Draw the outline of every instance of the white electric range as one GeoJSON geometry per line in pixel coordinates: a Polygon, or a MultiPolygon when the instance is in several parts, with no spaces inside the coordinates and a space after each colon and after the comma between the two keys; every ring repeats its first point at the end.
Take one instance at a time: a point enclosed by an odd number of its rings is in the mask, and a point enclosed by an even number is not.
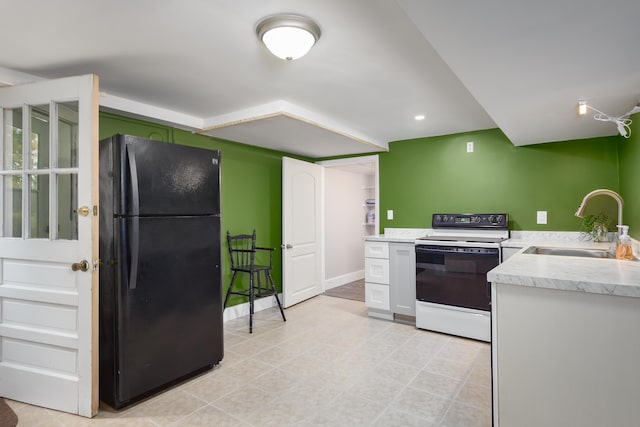
{"type": "Polygon", "coordinates": [[[501,262],[501,242],[509,238],[508,214],[434,214],[432,218],[432,231],[429,235],[415,239],[416,263],[416,324],[418,328],[436,331],[491,342],[491,327],[490,322],[491,300],[490,285],[487,281],[486,274],[501,262]]]}

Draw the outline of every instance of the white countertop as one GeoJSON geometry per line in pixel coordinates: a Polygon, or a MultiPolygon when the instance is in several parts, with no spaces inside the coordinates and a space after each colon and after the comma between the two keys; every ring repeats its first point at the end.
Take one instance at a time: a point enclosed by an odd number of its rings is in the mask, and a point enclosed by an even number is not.
{"type": "Polygon", "coordinates": [[[384,228],[385,233],[380,235],[366,236],[365,241],[389,242],[406,243],[414,243],[416,238],[426,236],[431,229],[421,229],[399,228],[384,228]]]}
{"type": "MultiPolygon", "coordinates": [[[[488,281],[492,282],[543,288],[613,295],[640,298],[640,262],[609,259],[586,258],[554,255],[524,254],[522,250],[487,274],[488,281]]],[[[598,245],[610,245],[607,243],[580,242],[581,246],[577,244],[566,245],[558,244],[553,246],[578,247],[592,248],[598,245]]],[[[539,241],[536,245],[543,246],[539,241]]]]}
{"type": "Polygon", "coordinates": [[[389,242],[406,243],[415,243],[416,237],[409,238],[411,237],[391,236],[383,234],[379,235],[366,236],[365,241],[389,242]]]}
{"type": "MultiPolygon", "coordinates": [[[[502,247],[521,248],[523,249],[487,274],[488,280],[494,282],[524,286],[640,298],[640,261],[631,261],[551,255],[529,254],[521,253],[530,246],[563,247],[598,249],[613,249],[615,242],[596,243],[584,239],[580,232],[558,232],[512,231],[511,238],[502,243],[502,247]]],[[[401,229],[385,228],[383,235],[366,236],[365,241],[413,243],[416,238],[426,235],[431,229],[401,229]]],[[[633,239],[635,257],[640,254],[640,243],[633,239]]]]}

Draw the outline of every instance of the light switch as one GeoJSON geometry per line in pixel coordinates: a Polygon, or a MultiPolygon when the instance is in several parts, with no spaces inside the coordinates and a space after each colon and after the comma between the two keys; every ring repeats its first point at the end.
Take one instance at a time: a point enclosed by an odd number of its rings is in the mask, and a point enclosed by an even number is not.
{"type": "Polygon", "coordinates": [[[392,210],[387,210],[387,220],[393,220],[394,218],[394,211],[392,210]]]}
{"type": "Polygon", "coordinates": [[[537,224],[547,224],[547,211],[537,211],[537,224]]]}

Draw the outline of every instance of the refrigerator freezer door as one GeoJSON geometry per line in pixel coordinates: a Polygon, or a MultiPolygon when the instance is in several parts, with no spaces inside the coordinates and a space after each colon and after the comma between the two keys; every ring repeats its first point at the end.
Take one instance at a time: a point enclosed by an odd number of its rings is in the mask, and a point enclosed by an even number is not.
{"type": "Polygon", "coordinates": [[[219,152],[167,143],[120,135],[120,165],[122,202],[124,206],[116,207],[116,214],[131,216],[136,215],[145,216],[168,215],[174,216],[185,215],[207,215],[220,213],[219,194],[219,152]]]}
{"type": "Polygon", "coordinates": [[[121,218],[116,220],[122,239],[121,256],[118,263],[129,268],[121,268],[118,311],[118,331],[117,344],[119,351],[116,378],[117,402],[108,402],[117,407],[170,383],[217,364],[223,358],[222,313],[220,255],[220,219],[216,216],[194,217],[161,217],[121,218]],[[135,286],[131,286],[130,272],[136,270],[135,286]],[[133,235],[134,221],[138,222],[137,236],[133,235]],[[132,257],[132,246],[137,246],[137,257],[132,257]]]}

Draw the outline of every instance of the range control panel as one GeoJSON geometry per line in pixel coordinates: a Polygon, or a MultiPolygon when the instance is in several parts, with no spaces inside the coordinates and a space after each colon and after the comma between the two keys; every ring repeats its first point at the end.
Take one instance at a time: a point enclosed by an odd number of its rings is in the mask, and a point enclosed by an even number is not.
{"type": "Polygon", "coordinates": [[[432,228],[465,228],[470,229],[477,228],[484,229],[488,228],[495,229],[508,229],[508,214],[504,213],[492,214],[433,214],[432,221],[432,228]]]}

